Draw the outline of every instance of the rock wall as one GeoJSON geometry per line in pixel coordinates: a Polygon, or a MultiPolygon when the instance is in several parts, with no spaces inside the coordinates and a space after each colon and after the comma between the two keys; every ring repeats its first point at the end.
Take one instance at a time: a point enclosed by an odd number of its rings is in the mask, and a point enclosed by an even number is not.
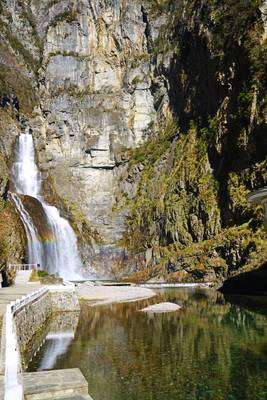
{"type": "Polygon", "coordinates": [[[253,250],[257,252],[265,241],[261,220],[261,210],[252,208],[246,201],[248,191],[266,183],[266,105],[264,99],[266,92],[266,33],[265,2],[260,0],[247,4],[240,0],[227,0],[221,4],[205,0],[177,2],[170,1],[76,0],[29,0],[21,2],[6,0],[1,3],[0,81],[1,111],[4,117],[2,138],[9,137],[2,152],[9,172],[15,136],[27,126],[33,133],[39,166],[45,178],[44,190],[48,201],[57,205],[72,224],[79,239],[80,250],[86,266],[95,269],[100,276],[116,276],[131,275],[137,271],[146,278],[159,274],[179,280],[188,272],[190,279],[210,279],[219,281],[231,274],[231,257],[226,256],[227,252],[242,254],[242,267],[249,265],[253,246],[249,247],[235,234],[243,224],[248,237],[260,237],[253,250]],[[184,250],[193,246],[194,261],[199,261],[195,244],[212,241],[208,253],[221,244],[222,233],[230,237],[235,226],[234,238],[221,254],[225,269],[216,269],[216,264],[201,261],[203,274],[196,274],[177,259],[184,250]]]}
{"type": "Polygon", "coordinates": [[[26,305],[26,306],[20,309],[14,316],[14,321],[16,326],[17,340],[19,345],[20,351],[23,354],[26,350],[28,345],[36,333],[41,330],[44,325],[49,318],[52,314],[51,300],[51,296],[49,291],[35,301],[26,305]]]}
{"type": "Polygon", "coordinates": [[[149,64],[135,65],[137,58],[147,51],[147,42],[145,34],[146,25],[143,19],[141,3],[137,2],[130,4],[118,1],[107,2],[93,1],[89,6],[87,1],[79,1],[72,4],[68,2],[60,2],[49,8],[46,28],[46,35],[43,39],[43,59],[40,76],[40,114],[31,122],[35,136],[40,167],[53,176],[54,189],[60,197],[78,205],[79,209],[90,221],[92,229],[97,230],[101,244],[95,243],[95,252],[83,249],[87,257],[86,263],[100,264],[100,273],[108,273],[114,260],[120,258],[123,251],[118,248],[117,243],[123,229],[123,218],[112,216],[112,205],[115,199],[114,188],[117,184],[117,176],[116,165],[119,161],[121,148],[136,146],[142,142],[145,129],[153,119],[154,106],[150,87],[149,64]]]}
{"type": "Polygon", "coordinates": [[[50,289],[51,301],[51,305],[53,312],[69,312],[79,311],[80,307],[76,291],[75,289],[72,290],[68,288],[64,291],[63,289],[59,290],[56,288],[51,287],[50,289]]]}
{"type": "Polygon", "coordinates": [[[27,346],[27,349],[23,355],[23,362],[24,370],[26,370],[30,362],[34,356],[41,348],[45,342],[47,335],[52,334],[59,333],[63,334],[65,333],[70,334],[72,331],[74,337],[76,330],[78,324],[80,312],[79,311],[67,312],[61,312],[54,314],[47,322],[41,331],[33,337],[31,341],[30,346],[27,346]]]}
{"type": "Polygon", "coordinates": [[[258,187],[266,185],[266,106],[264,98],[266,94],[266,52],[265,17],[262,11],[263,1],[250,4],[228,0],[222,3],[211,3],[206,1],[164,2],[153,1],[148,9],[148,20],[154,27],[157,20],[159,28],[150,53],[152,63],[156,65],[153,78],[155,99],[161,94],[157,104],[158,118],[153,127],[154,135],[136,150],[126,152],[125,157],[129,162],[121,180],[118,196],[118,209],[129,209],[126,220],[127,232],[124,236],[124,245],[129,251],[128,265],[130,278],[138,281],[160,277],[173,281],[210,281],[217,285],[228,277],[262,265],[266,259],[267,242],[262,223],[262,209],[251,206],[247,200],[248,193],[258,187]]]}
{"type": "Polygon", "coordinates": [[[1,17],[0,26],[1,24],[0,63],[0,252],[1,268],[5,269],[8,263],[19,263],[24,261],[26,245],[26,237],[24,228],[16,212],[14,205],[8,201],[8,190],[12,190],[11,168],[13,164],[16,138],[25,126],[27,116],[32,113],[35,101],[32,84],[25,62],[21,62],[20,57],[16,55],[17,50],[20,44],[6,26],[11,25],[6,18],[5,13],[5,7],[2,2],[0,6],[1,17]]]}
{"type": "Polygon", "coordinates": [[[98,236],[92,252],[92,243],[83,243],[81,250],[91,262],[101,263],[101,269],[109,271],[114,259],[120,258],[123,251],[117,244],[123,230],[123,217],[112,215],[112,205],[115,200],[114,188],[117,184],[118,176],[117,165],[120,161],[121,148],[134,147],[143,142],[146,129],[155,118],[155,113],[151,83],[151,66],[146,60],[148,45],[146,14],[141,1],[131,3],[119,1],[40,1],[12,2],[8,0],[3,3],[1,20],[3,25],[2,37],[12,55],[22,61],[29,75],[37,97],[34,112],[27,119],[26,123],[32,129],[38,155],[39,166],[48,178],[53,175],[53,190],[65,201],[78,206],[80,211],[89,220],[91,228],[98,236]]]}

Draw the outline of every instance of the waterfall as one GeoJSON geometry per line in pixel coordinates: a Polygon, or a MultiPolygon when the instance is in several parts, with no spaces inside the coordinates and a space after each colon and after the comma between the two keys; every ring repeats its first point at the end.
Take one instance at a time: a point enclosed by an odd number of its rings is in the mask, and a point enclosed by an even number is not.
{"type": "Polygon", "coordinates": [[[76,236],[68,221],[60,216],[59,210],[56,207],[50,206],[45,202],[42,196],[42,178],[35,162],[35,153],[32,135],[28,133],[24,133],[19,136],[15,162],[13,166],[13,173],[16,193],[10,194],[13,200],[19,213],[25,228],[28,244],[28,263],[33,264],[40,264],[41,268],[51,273],[56,274],[65,279],[71,280],[80,279],[82,264],[78,253],[76,236]],[[35,199],[39,202],[46,217],[47,224],[51,233],[48,238],[42,239],[39,234],[29,213],[25,208],[22,200],[23,196],[29,196],[35,199]]]}
{"type": "Polygon", "coordinates": [[[15,180],[15,184],[16,192],[22,194],[34,197],[35,198],[40,198],[41,190],[41,176],[38,170],[37,166],[35,162],[35,154],[32,135],[27,133],[19,135],[18,145],[16,153],[16,159],[13,168],[13,173],[15,180]]]}

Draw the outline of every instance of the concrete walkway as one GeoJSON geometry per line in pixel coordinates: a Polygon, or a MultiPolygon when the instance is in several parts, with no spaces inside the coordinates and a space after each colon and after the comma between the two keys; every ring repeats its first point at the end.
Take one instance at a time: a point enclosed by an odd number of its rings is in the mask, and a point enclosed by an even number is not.
{"type": "MultiPolygon", "coordinates": [[[[88,393],[88,384],[79,369],[66,369],[68,370],[52,371],[44,371],[32,373],[22,373],[22,382],[25,400],[92,400],[88,393]]],[[[3,317],[6,311],[6,307],[10,302],[15,301],[38,290],[42,285],[38,282],[32,283],[28,282],[31,275],[31,271],[18,271],[17,274],[14,286],[6,288],[0,288],[0,317],[3,317]]],[[[5,370],[5,341],[3,338],[3,343],[1,343],[0,360],[0,400],[4,400],[5,393],[4,388],[5,380],[4,376],[5,370]]],[[[66,290],[68,288],[61,288],[66,290]]]]}
{"type": "Polygon", "coordinates": [[[267,202],[267,187],[264,187],[252,192],[246,197],[249,199],[247,200],[256,204],[262,204],[265,202],[267,202]]]}
{"type": "Polygon", "coordinates": [[[36,282],[32,283],[28,283],[29,279],[31,275],[31,271],[17,271],[17,273],[15,281],[15,285],[10,287],[4,288],[0,288],[0,317],[3,316],[6,310],[6,305],[13,301],[18,299],[37,290],[41,287],[40,283],[36,282]]]}
{"type": "Polygon", "coordinates": [[[31,270],[22,270],[17,272],[15,280],[15,285],[24,285],[28,283],[31,276],[32,272],[31,270]]]}
{"type": "MultiPolygon", "coordinates": [[[[5,288],[0,287],[0,318],[3,322],[6,311],[6,307],[8,304],[36,291],[41,287],[40,283],[28,283],[29,279],[31,275],[31,271],[17,271],[17,273],[14,286],[9,287],[5,288]]],[[[0,400],[4,399],[4,384],[5,362],[5,336],[2,330],[6,326],[1,324],[1,332],[0,336],[1,340],[0,351],[0,400]]]]}

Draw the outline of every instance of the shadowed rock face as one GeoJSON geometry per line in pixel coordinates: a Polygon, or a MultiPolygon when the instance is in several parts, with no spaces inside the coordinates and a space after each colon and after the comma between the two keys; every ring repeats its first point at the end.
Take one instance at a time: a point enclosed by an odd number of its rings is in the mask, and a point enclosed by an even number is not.
{"type": "Polygon", "coordinates": [[[243,273],[237,276],[231,278],[225,281],[223,285],[220,289],[220,291],[227,294],[231,294],[235,293],[240,294],[267,294],[267,263],[257,269],[246,273],[243,273]]]}
{"type": "Polygon", "coordinates": [[[33,223],[37,230],[40,238],[42,242],[45,242],[53,239],[53,233],[50,226],[49,225],[45,212],[42,205],[40,201],[33,197],[25,195],[19,195],[26,210],[29,214],[33,222],[33,223]]]}
{"type": "MultiPolygon", "coordinates": [[[[74,227],[83,257],[102,276],[120,276],[141,271],[146,279],[159,273],[171,280],[210,280],[220,282],[231,275],[233,269],[245,268],[251,252],[259,252],[265,239],[260,230],[258,243],[252,236],[262,226],[261,211],[246,203],[248,191],[266,184],[266,142],[264,53],[266,44],[266,19],[260,2],[244,6],[244,2],[228,0],[224,4],[205,1],[179,2],[100,0],[14,2],[4,0],[0,15],[3,27],[0,54],[4,69],[0,78],[5,84],[0,86],[0,110],[4,115],[0,152],[11,164],[13,140],[21,129],[30,128],[34,136],[38,165],[46,178],[45,197],[58,206],[74,227]],[[232,228],[253,221],[248,228],[249,243],[244,242],[238,231],[232,235],[232,228]],[[168,119],[171,114],[176,123],[169,130],[168,119]],[[139,147],[137,153],[124,151],[139,147]],[[222,243],[220,234],[227,238],[227,243],[222,243]],[[189,257],[184,250],[192,246],[189,257]],[[199,253],[198,243],[203,243],[199,253]]],[[[43,236],[49,234],[38,204],[27,204],[42,221],[38,229],[43,236]]]]}

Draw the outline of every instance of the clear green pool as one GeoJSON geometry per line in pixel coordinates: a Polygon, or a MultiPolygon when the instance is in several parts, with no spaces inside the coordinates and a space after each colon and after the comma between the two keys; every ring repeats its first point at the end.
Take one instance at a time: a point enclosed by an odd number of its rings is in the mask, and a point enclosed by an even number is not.
{"type": "Polygon", "coordinates": [[[159,295],[149,300],[130,303],[100,306],[93,308],[84,302],[76,327],[74,322],[65,324],[53,322],[45,343],[29,365],[28,370],[33,371],[40,369],[80,368],[89,382],[89,392],[94,400],[267,400],[267,299],[261,298],[235,297],[226,301],[222,295],[211,291],[183,289],[158,290],[159,295]],[[142,307],[161,301],[172,301],[184,306],[179,312],[165,314],[149,315],[138,312],[142,307]]]}

